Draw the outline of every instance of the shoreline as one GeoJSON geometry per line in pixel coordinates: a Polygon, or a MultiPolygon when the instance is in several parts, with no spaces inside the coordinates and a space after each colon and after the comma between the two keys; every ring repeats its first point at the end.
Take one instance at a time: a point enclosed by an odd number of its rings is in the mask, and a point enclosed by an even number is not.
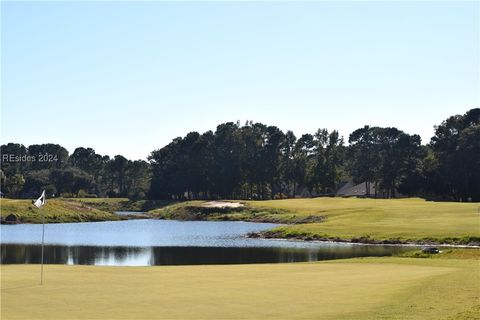
{"type": "Polygon", "coordinates": [[[288,237],[282,236],[277,232],[270,230],[259,232],[253,232],[246,235],[246,238],[272,240],[282,240],[303,242],[312,243],[318,242],[327,243],[339,243],[363,245],[382,246],[410,246],[414,247],[433,246],[459,248],[480,248],[480,242],[475,241],[471,243],[463,244],[450,243],[433,241],[421,240],[416,241],[408,240],[391,239],[377,240],[373,238],[366,238],[362,237],[349,239],[345,239],[338,237],[327,237],[305,236],[294,236],[288,237]]]}
{"type": "MultiPolygon", "coordinates": [[[[480,243],[474,242],[471,244],[460,244],[430,241],[423,240],[415,241],[392,239],[377,240],[372,238],[368,238],[360,237],[352,239],[346,239],[338,237],[295,236],[289,237],[281,236],[278,232],[274,232],[273,229],[259,232],[252,232],[245,235],[245,238],[264,240],[293,241],[307,243],[332,243],[356,245],[410,247],[435,246],[447,248],[465,248],[480,249],[480,243]]],[[[51,222],[45,224],[70,223],[99,222],[137,220],[162,220],[185,221],[199,221],[224,222],[220,220],[191,220],[171,219],[159,218],[147,215],[138,216],[133,215],[118,215],[122,218],[117,220],[85,221],[59,222],[51,222]]],[[[20,222],[12,223],[6,223],[2,221],[1,225],[39,224],[37,223],[20,222]]],[[[263,222],[239,220],[229,220],[232,222],[272,223],[270,222],[263,222]]]]}
{"type": "Polygon", "coordinates": [[[343,244],[353,245],[372,246],[381,246],[404,247],[427,247],[434,246],[448,248],[455,248],[476,249],[480,249],[480,244],[468,245],[455,244],[437,243],[418,243],[414,242],[396,243],[367,242],[353,242],[345,239],[341,240],[307,240],[293,237],[291,238],[270,238],[258,236],[257,237],[253,237],[248,234],[247,233],[246,238],[262,240],[283,241],[291,241],[303,243],[320,243],[343,244]]]}

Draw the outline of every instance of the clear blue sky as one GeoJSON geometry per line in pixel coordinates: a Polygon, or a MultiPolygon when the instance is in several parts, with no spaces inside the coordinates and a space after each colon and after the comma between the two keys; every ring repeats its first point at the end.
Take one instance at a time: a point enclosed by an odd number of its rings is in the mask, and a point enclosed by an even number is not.
{"type": "Polygon", "coordinates": [[[318,128],[338,129],[347,141],[349,132],[364,125],[395,126],[407,132],[420,134],[425,144],[433,134],[433,126],[447,117],[480,105],[479,2],[364,2],[246,3],[76,2],[2,2],[1,40],[2,50],[2,110],[1,125],[2,143],[17,142],[25,144],[52,142],[61,144],[72,152],[77,146],[94,147],[98,153],[111,155],[122,154],[131,159],[146,158],[150,152],[191,131],[213,130],[221,122],[254,120],[292,130],[297,134],[312,133],[318,128]]]}

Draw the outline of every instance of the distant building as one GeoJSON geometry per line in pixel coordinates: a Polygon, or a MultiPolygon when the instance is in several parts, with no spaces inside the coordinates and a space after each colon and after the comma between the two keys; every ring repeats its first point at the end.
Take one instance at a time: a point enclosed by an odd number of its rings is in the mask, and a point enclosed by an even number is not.
{"type": "MultiPolygon", "coordinates": [[[[344,182],[344,183],[340,185],[335,194],[337,196],[366,196],[367,194],[367,187],[365,182],[359,184],[355,184],[352,182],[344,182]]],[[[370,183],[370,196],[374,196],[375,194],[375,184],[370,183]]]]}
{"type": "MultiPolygon", "coordinates": [[[[367,195],[367,186],[365,182],[359,184],[355,184],[352,182],[344,182],[339,185],[339,187],[335,193],[335,196],[352,197],[356,196],[359,197],[367,197],[367,196],[371,197],[384,198],[384,193],[376,189],[374,183],[370,183],[370,193],[371,194],[367,195]]],[[[395,194],[395,198],[402,198],[406,196],[401,194],[397,191],[395,194]]]]}
{"type": "MultiPolygon", "coordinates": [[[[369,183],[370,192],[371,193],[367,194],[367,186],[365,182],[357,184],[350,182],[345,181],[340,183],[339,184],[336,191],[329,193],[319,193],[315,191],[310,191],[306,186],[302,185],[297,187],[295,197],[299,198],[322,197],[328,196],[347,197],[361,197],[382,198],[386,198],[386,194],[379,188],[378,189],[375,187],[375,183],[369,183]]],[[[407,197],[396,190],[395,194],[395,198],[402,198],[407,197]]]]}

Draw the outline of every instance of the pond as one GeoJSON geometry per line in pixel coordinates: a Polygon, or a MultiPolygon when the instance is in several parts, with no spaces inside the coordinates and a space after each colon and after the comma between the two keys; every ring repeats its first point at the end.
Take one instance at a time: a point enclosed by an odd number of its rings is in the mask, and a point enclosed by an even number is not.
{"type": "MultiPolygon", "coordinates": [[[[310,261],[369,256],[385,256],[412,249],[403,247],[389,246],[376,246],[323,242],[307,242],[250,238],[245,236],[250,232],[256,232],[273,228],[277,224],[261,223],[239,222],[179,221],[137,219],[133,220],[102,222],[51,224],[45,225],[45,263],[56,264],[119,265],[135,266],[250,263],[272,263],[310,261]]],[[[34,224],[20,224],[16,225],[1,225],[1,264],[40,263],[41,233],[42,225],[34,224]]]]}

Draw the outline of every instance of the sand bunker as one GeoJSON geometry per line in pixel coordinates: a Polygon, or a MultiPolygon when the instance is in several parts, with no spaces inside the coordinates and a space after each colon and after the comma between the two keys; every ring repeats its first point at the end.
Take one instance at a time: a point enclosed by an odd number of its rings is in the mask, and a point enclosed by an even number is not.
{"type": "Polygon", "coordinates": [[[207,202],[202,205],[203,207],[220,208],[227,208],[225,207],[232,208],[242,207],[245,205],[237,202],[213,201],[209,201],[211,202],[207,202]]]}

